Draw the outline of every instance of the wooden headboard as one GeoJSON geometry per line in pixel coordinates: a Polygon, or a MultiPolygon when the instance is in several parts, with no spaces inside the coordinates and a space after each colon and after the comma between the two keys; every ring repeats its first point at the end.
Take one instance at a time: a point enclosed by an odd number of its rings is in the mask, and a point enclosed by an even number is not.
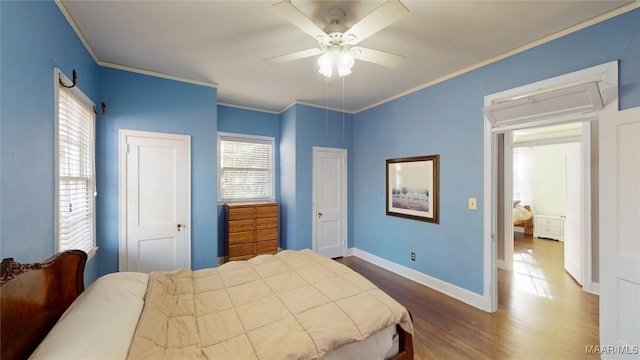
{"type": "Polygon", "coordinates": [[[44,338],[64,312],[79,295],[84,291],[84,269],[88,254],[79,250],[70,250],[58,254],[41,263],[23,264],[17,263],[11,258],[2,260],[0,277],[1,319],[0,325],[1,349],[0,358],[4,360],[27,359],[44,338]]]}

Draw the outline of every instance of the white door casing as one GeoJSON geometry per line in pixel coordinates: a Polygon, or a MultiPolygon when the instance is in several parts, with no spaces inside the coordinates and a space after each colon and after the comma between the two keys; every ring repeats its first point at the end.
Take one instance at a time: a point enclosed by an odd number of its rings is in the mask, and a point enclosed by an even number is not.
{"type": "Polygon", "coordinates": [[[313,250],[320,254],[333,258],[346,255],[347,203],[346,198],[347,194],[346,149],[313,147],[313,191],[314,197],[313,202],[314,206],[313,217],[313,250]]]}
{"type": "MultiPolygon", "coordinates": [[[[497,149],[499,129],[495,129],[485,115],[484,122],[484,197],[489,200],[484,202],[484,278],[483,301],[476,306],[488,312],[498,312],[497,249],[496,241],[498,176],[497,166],[498,162],[497,149]]],[[[520,87],[485,96],[484,101],[485,106],[490,105],[495,101],[512,98],[522,94],[533,93],[541,89],[552,88],[583,81],[587,79],[598,79],[601,92],[603,96],[604,109],[595,113],[582,113],[570,114],[555,118],[537,120],[531,123],[524,123],[517,127],[510,127],[501,131],[509,131],[524,127],[550,125],[578,121],[594,121],[604,114],[618,111],[618,64],[616,60],[605,64],[595,66],[564,75],[559,76],[520,87]]],[[[591,269],[590,263],[584,263],[583,290],[597,292],[592,282],[591,269]]],[[[584,248],[585,258],[591,257],[591,237],[586,235],[584,248]]],[[[591,230],[591,217],[587,214],[586,221],[583,225],[586,234],[591,230]]],[[[585,190],[585,206],[590,206],[590,192],[585,190]]],[[[586,169],[585,162],[590,158],[584,156],[583,163],[586,169]]],[[[590,183],[585,188],[590,189],[590,183]]]]}
{"type": "Polygon", "coordinates": [[[499,268],[510,271],[514,270],[513,269],[514,235],[513,216],[513,159],[514,149],[512,145],[513,140],[513,136],[512,132],[506,132],[504,135],[503,162],[503,197],[504,219],[503,225],[504,243],[504,261],[497,260],[499,268]]]}
{"type": "Polygon", "coordinates": [[[119,267],[120,271],[129,271],[148,272],[158,270],[172,270],[191,267],[190,232],[190,137],[186,135],[134,131],[120,129],[119,133],[120,201],[120,232],[119,267]]]}
{"type": "Polygon", "coordinates": [[[582,186],[582,180],[591,174],[583,174],[582,169],[581,143],[574,143],[565,155],[565,194],[564,245],[564,268],[581,286],[583,282],[583,244],[582,219],[583,215],[582,186]]]}
{"type": "Polygon", "coordinates": [[[600,341],[602,346],[612,350],[602,354],[603,359],[613,358],[618,359],[637,359],[640,354],[640,107],[601,116],[599,137],[600,151],[600,278],[600,341]]]}

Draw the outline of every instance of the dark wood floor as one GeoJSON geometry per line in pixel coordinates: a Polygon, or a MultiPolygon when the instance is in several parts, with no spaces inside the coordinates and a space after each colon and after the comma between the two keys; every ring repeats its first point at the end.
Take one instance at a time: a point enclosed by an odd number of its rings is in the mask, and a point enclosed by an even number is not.
{"type": "Polygon", "coordinates": [[[514,272],[499,270],[499,311],[491,314],[468,305],[355,257],[342,258],[337,260],[359,272],[410,310],[414,320],[415,333],[413,340],[416,359],[527,359],[598,359],[597,355],[586,354],[586,345],[598,345],[598,297],[584,292],[563,269],[563,252],[562,243],[551,240],[517,237],[514,246],[514,272]]]}

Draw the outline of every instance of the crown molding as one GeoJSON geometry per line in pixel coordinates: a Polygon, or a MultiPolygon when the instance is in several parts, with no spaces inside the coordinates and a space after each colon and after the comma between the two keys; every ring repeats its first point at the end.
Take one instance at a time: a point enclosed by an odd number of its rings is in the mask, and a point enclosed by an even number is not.
{"type": "Polygon", "coordinates": [[[102,61],[98,61],[98,65],[105,67],[137,73],[167,79],[187,83],[208,87],[214,88],[218,88],[218,84],[213,82],[206,82],[183,77],[143,69],[112,63],[102,61]]]}
{"type": "MultiPolygon", "coordinates": [[[[351,114],[356,114],[435,85],[480,68],[499,61],[575,32],[633,10],[640,8],[640,0],[635,1],[606,13],[547,36],[501,54],[417,86],[393,96],[374,103],[359,109],[349,111],[295,100],[279,111],[266,110],[225,103],[217,103],[223,105],[257,111],[280,114],[292,106],[298,104],[351,114]]],[[[54,1],[91,56],[98,65],[157,77],[209,87],[218,88],[219,84],[212,82],[206,82],[157,72],[103,61],[98,58],[86,39],[63,4],[61,0],[54,1]]]]}
{"type": "Polygon", "coordinates": [[[222,102],[217,102],[217,105],[241,109],[244,110],[254,111],[268,113],[279,115],[282,111],[276,111],[257,108],[246,106],[238,105],[230,103],[222,102]]]}
{"type": "Polygon", "coordinates": [[[99,60],[93,50],[75,22],[65,7],[61,0],[55,0],[55,4],[56,4],[63,15],[81,41],[85,48],[96,63],[99,63],[99,60]]]}
{"type": "Polygon", "coordinates": [[[283,112],[294,105],[301,105],[328,110],[329,110],[341,113],[349,114],[353,115],[355,113],[354,112],[344,109],[345,110],[332,107],[315,104],[298,100],[295,100],[287,106],[280,111],[281,113],[283,112]]]}
{"type": "Polygon", "coordinates": [[[601,15],[562,30],[519,47],[457,71],[451,73],[410,89],[391,97],[372,104],[355,111],[354,114],[370,109],[391,101],[443,82],[472,71],[507,58],[520,53],[570,34],[615,17],[630,11],[640,8],[640,0],[636,0],[628,4],[601,15]]]}
{"type": "Polygon", "coordinates": [[[82,43],[87,51],[96,63],[96,65],[137,73],[173,80],[188,83],[209,87],[218,88],[218,84],[213,82],[206,82],[178,76],[127,66],[103,61],[98,58],[95,52],[65,7],[61,0],[55,0],[55,3],[82,43]]]}

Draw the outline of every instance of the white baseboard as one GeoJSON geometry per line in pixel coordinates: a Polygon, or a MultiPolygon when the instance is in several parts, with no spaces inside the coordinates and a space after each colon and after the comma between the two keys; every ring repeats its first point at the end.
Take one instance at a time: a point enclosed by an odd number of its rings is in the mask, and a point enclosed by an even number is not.
{"type": "Polygon", "coordinates": [[[599,288],[599,283],[595,282],[591,282],[589,287],[585,285],[583,285],[583,290],[586,292],[599,296],[600,293],[599,288]]]}
{"type": "Polygon", "coordinates": [[[505,261],[506,260],[501,259],[497,259],[497,263],[498,269],[508,269],[507,265],[505,261]]]}
{"type": "Polygon", "coordinates": [[[487,296],[483,296],[430,276],[415,270],[382,258],[362,250],[355,248],[349,248],[347,252],[349,256],[355,256],[399,275],[433,289],[467,304],[487,312],[491,312],[491,299],[487,296]]]}

